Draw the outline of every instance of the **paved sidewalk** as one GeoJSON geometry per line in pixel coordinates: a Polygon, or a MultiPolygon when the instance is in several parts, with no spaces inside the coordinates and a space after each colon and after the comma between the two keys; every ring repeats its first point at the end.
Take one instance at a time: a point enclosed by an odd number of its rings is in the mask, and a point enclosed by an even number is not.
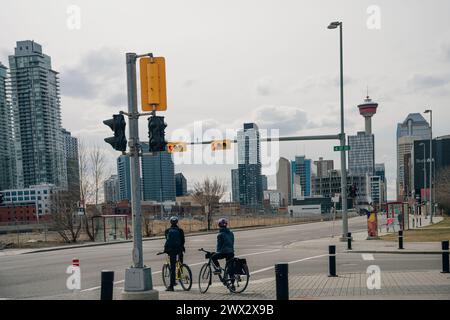
{"type": "MultiPolygon", "coordinates": [[[[381,271],[381,289],[368,290],[367,285],[368,273],[344,273],[335,278],[331,278],[324,274],[290,274],[289,278],[290,294],[291,299],[435,299],[450,300],[450,274],[443,274],[436,270],[429,270],[425,271],[381,271]]],[[[312,257],[321,254],[328,254],[328,245],[336,245],[338,256],[356,253],[407,253],[420,254],[424,252],[440,252],[440,242],[413,243],[409,242],[404,243],[405,250],[399,250],[396,241],[366,240],[367,232],[353,233],[352,251],[347,250],[347,243],[340,241],[338,236],[304,241],[294,242],[284,246],[285,249],[298,249],[304,252],[310,252],[312,257]]],[[[198,290],[198,285],[195,281],[190,292],[183,292],[179,286],[175,292],[165,292],[163,287],[155,287],[159,292],[161,300],[260,300],[275,299],[275,281],[274,277],[251,280],[248,289],[242,294],[232,294],[220,283],[214,283],[206,294],[201,294],[198,290]]],[[[43,297],[39,299],[70,299],[98,300],[100,296],[100,289],[78,292],[72,292],[57,296],[43,297]]],[[[123,282],[114,287],[114,299],[120,300],[123,287],[123,282]]]]}
{"type": "MultiPolygon", "coordinates": [[[[450,274],[443,274],[438,271],[412,271],[408,272],[381,272],[381,288],[369,290],[367,286],[368,273],[346,273],[333,278],[323,274],[304,275],[306,276],[294,275],[289,277],[290,300],[350,300],[410,299],[433,300],[450,300],[450,274]]],[[[201,294],[198,290],[197,283],[193,284],[191,291],[187,292],[183,291],[177,286],[175,292],[165,292],[163,287],[157,287],[160,300],[276,300],[275,283],[274,277],[251,281],[246,291],[240,294],[232,294],[221,284],[214,282],[206,294],[201,294]]],[[[42,297],[39,299],[72,300],[99,300],[100,294],[99,289],[88,292],[75,292],[57,296],[42,297]]],[[[114,287],[114,300],[120,300],[123,287],[114,287]]]]}

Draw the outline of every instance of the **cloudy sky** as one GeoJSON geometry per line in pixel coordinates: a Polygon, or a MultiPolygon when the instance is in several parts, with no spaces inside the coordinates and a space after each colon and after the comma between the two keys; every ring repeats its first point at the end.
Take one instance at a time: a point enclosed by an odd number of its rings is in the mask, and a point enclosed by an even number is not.
{"type": "MultiPolygon", "coordinates": [[[[196,121],[203,121],[203,128],[231,129],[241,127],[243,122],[255,121],[261,128],[280,129],[280,135],[336,134],[339,129],[339,31],[326,29],[330,21],[340,20],[344,22],[346,132],[351,135],[364,128],[364,122],[356,106],[363,101],[368,86],[371,98],[379,103],[378,113],[373,117],[373,130],[376,137],[376,162],[386,163],[389,197],[395,196],[396,162],[395,135],[396,125],[410,113],[432,108],[434,135],[450,134],[450,18],[450,2],[446,0],[402,0],[374,1],[356,0],[330,1],[220,0],[160,1],[142,0],[114,1],[16,0],[3,2],[0,14],[0,61],[7,66],[7,56],[13,53],[16,41],[30,39],[42,44],[44,52],[52,57],[53,68],[60,72],[63,126],[76,136],[92,144],[97,143],[105,148],[113,168],[116,155],[102,140],[111,133],[101,122],[126,106],[125,52],[152,53],[166,58],[168,109],[165,113],[169,134],[180,128],[191,129],[196,121]]],[[[281,143],[280,155],[290,159],[303,154],[313,159],[321,156],[338,161],[338,154],[331,151],[335,141],[281,143]]],[[[185,165],[178,165],[176,171],[183,171],[190,184],[206,175],[215,175],[230,183],[230,170],[234,165],[185,165]]],[[[146,137],[146,121],[141,119],[141,141],[146,137]]],[[[268,186],[275,187],[275,179],[271,175],[268,186]]]]}

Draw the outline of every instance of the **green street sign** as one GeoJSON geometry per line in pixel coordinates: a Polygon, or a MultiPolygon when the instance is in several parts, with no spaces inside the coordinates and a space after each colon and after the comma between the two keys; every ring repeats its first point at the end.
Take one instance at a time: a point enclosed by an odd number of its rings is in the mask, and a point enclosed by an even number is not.
{"type": "Polygon", "coordinates": [[[348,151],[350,150],[350,146],[348,145],[344,145],[346,146],[334,146],[334,151],[348,151]]]}

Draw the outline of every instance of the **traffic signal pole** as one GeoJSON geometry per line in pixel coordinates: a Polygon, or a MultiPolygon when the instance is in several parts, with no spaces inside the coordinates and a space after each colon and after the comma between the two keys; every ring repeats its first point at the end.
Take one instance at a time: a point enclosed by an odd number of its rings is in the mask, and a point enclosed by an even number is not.
{"type": "Polygon", "coordinates": [[[127,81],[128,101],[129,123],[129,141],[130,163],[131,187],[131,206],[132,212],[134,233],[133,250],[133,262],[135,268],[143,268],[142,246],[141,223],[141,201],[140,197],[141,193],[139,151],[138,117],[137,102],[136,68],[136,54],[132,53],[127,53],[127,81]]]}
{"type": "Polygon", "coordinates": [[[132,256],[133,266],[125,270],[125,275],[124,290],[121,296],[125,299],[146,299],[158,299],[158,292],[153,290],[151,274],[151,269],[143,265],[142,231],[141,224],[141,197],[140,166],[139,157],[140,147],[138,125],[139,113],[137,107],[136,61],[139,56],[134,53],[126,53],[127,79],[128,107],[129,127],[129,149],[130,163],[131,185],[131,203],[133,231],[133,245],[132,256]]]}

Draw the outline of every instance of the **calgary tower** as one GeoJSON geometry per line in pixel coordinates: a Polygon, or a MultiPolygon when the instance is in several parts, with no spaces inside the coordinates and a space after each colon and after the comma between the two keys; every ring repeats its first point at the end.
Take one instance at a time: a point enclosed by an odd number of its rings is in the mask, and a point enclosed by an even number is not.
{"type": "Polygon", "coordinates": [[[363,103],[359,105],[358,106],[360,114],[365,118],[365,131],[366,135],[371,135],[372,133],[372,127],[371,120],[372,116],[376,113],[378,105],[378,103],[374,102],[370,99],[368,95],[367,96],[363,103]]]}

